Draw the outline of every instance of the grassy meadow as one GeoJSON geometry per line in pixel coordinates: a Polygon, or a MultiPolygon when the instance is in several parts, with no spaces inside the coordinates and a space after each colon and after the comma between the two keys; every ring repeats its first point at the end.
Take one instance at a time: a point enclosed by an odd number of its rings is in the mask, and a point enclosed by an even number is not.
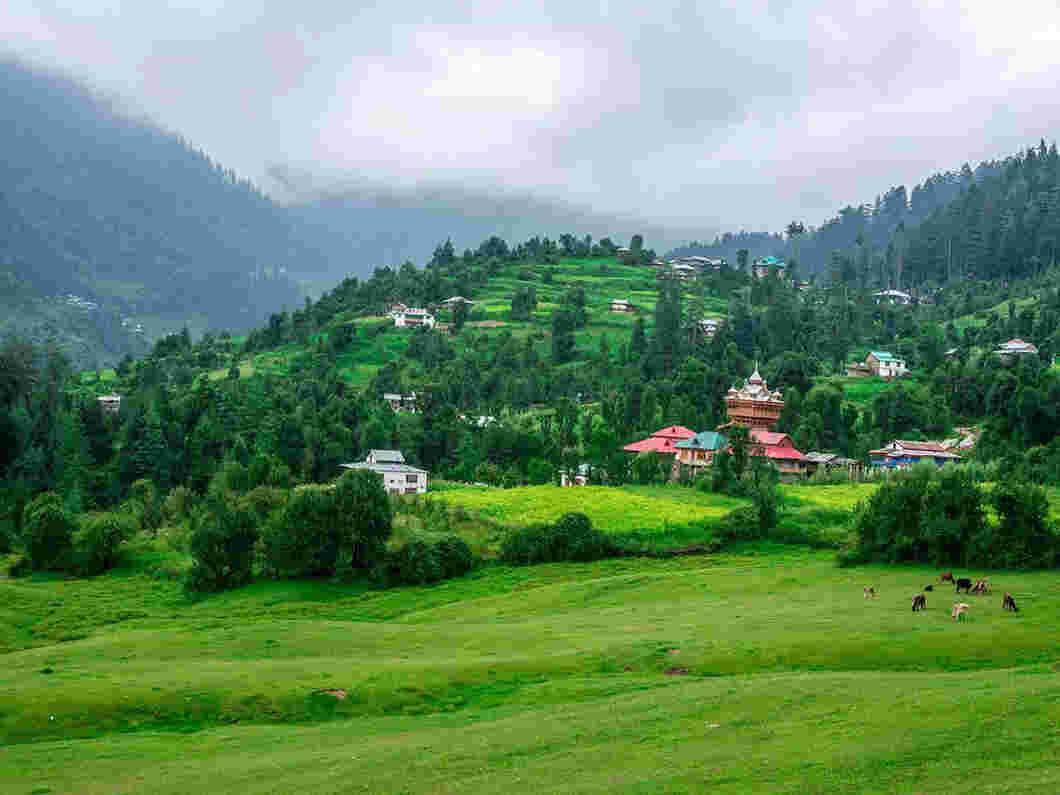
{"type": "Polygon", "coordinates": [[[663,792],[932,792],[964,786],[982,792],[1053,792],[1060,783],[1054,747],[1060,735],[1060,584],[1053,573],[992,572],[996,594],[973,598],[970,620],[955,624],[948,615],[953,596],[945,587],[928,595],[928,610],[912,614],[908,599],[938,573],[919,568],[836,568],[831,552],[761,545],[736,554],[656,560],[628,559],[512,569],[493,565],[435,587],[382,590],[317,582],[265,582],[200,601],[186,601],[176,581],[151,575],[146,550],[100,579],[0,579],[0,791],[7,793],[350,792],[382,793],[663,792]],[[1013,592],[1022,612],[1002,612],[1000,590],[1013,592]],[[879,599],[862,599],[864,585],[876,586],[879,599]]]}

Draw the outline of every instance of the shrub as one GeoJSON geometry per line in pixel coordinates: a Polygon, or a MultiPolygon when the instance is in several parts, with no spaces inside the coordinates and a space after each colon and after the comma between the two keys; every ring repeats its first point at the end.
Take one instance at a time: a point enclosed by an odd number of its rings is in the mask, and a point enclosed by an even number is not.
{"type": "Polygon", "coordinates": [[[0,554],[7,554],[12,551],[14,544],[14,533],[13,528],[9,522],[5,520],[0,520],[0,554]]]}
{"type": "Polygon", "coordinates": [[[37,497],[25,507],[22,530],[26,559],[31,570],[66,570],[70,567],[74,533],[78,528],[63,506],[62,498],[54,492],[46,492],[37,497]]]}
{"type": "Polygon", "coordinates": [[[341,528],[338,517],[334,516],[334,498],[329,492],[317,487],[309,487],[295,491],[284,506],[269,521],[264,534],[264,552],[267,566],[273,574],[280,576],[327,576],[335,573],[341,544],[341,528]]]}
{"type": "Polygon", "coordinates": [[[185,486],[178,486],[171,490],[163,502],[162,509],[163,515],[166,521],[173,523],[179,522],[188,517],[194,508],[196,499],[193,492],[185,486]]]}
{"type": "Polygon", "coordinates": [[[140,527],[144,529],[156,529],[161,526],[163,517],[161,500],[157,489],[151,480],[145,478],[134,481],[130,486],[129,501],[132,509],[138,520],[140,527]]]}
{"type": "Polygon", "coordinates": [[[100,574],[116,565],[121,543],[134,535],[137,530],[136,518],[126,513],[118,512],[102,512],[81,516],[78,522],[80,528],[75,532],[73,541],[72,570],[79,575],[88,576],[100,574]]]}
{"type": "Polygon", "coordinates": [[[1002,482],[996,486],[992,495],[992,502],[999,516],[999,522],[995,531],[990,535],[988,543],[980,543],[975,553],[989,565],[1000,567],[1031,568],[1052,567],[1057,562],[1058,540],[1048,521],[1049,504],[1045,490],[1037,485],[1002,482]]]}
{"type": "Polygon", "coordinates": [[[434,544],[435,552],[442,571],[442,577],[446,579],[462,576],[471,570],[474,565],[474,556],[468,544],[459,536],[444,536],[434,544]]]}
{"type": "Polygon", "coordinates": [[[423,539],[413,538],[387,556],[387,583],[393,585],[403,584],[418,585],[433,583],[443,579],[443,570],[434,547],[423,539]]]}
{"type": "Polygon", "coordinates": [[[267,566],[280,576],[327,576],[347,573],[353,569],[370,569],[384,559],[386,542],[392,531],[392,510],[380,476],[364,469],[344,473],[335,486],[329,488],[311,487],[297,490],[273,516],[266,527],[264,549],[267,566]]]}
{"type": "Polygon", "coordinates": [[[719,537],[724,543],[757,539],[761,537],[761,530],[758,513],[753,506],[746,506],[730,511],[719,520],[716,530],[719,537]]]}
{"type": "Polygon", "coordinates": [[[259,537],[254,517],[248,510],[230,507],[222,500],[212,500],[205,515],[192,534],[189,547],[194,563],[185,580],[185,590],[198,593],[213,592],[240,586],[251,579],[254,547],[259,537]]]}
{"type": "Polygon", "coordinates": [[[501,545],[500,560],[511,565],[530,565],[538,563],[569,561],[585,562],[620,555],[621,550],[611,537],[593,528],[587,516],[579,513],[564,514],[555,524],[535,524],[510,532],[501,545]]]}

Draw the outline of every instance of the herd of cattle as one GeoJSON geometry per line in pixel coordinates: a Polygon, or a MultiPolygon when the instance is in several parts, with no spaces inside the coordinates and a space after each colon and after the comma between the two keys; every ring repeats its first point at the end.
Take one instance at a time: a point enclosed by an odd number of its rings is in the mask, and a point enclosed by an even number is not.
{"type": "MultiPolygon", "coordinates": [[[[973,581],[968,578],[954,578],[953,572],[943,572],[940,576],[940,582],[947,582],[955,584],[955,593],[965,592],[967,594],[985,595],[991,592],[988,579],[984,578],[973,581]]],[[[926,608],[926,597],[924,592],[934,591],[934,584],[928,584],[923,588],[923,592],[917,594],[912,597],[912,611],[916,612],[926,608]]],[[[963,602],[953,603],[950,616],[955,620],[962,620],[966,617],[971,605],[963,602]]],[[[1018,608],[1012,595],[1006,592],[1003,597],[1002,605],[1003,609],[1018,613],[1018,608]]],[[[877,594],[875,588],[870,586],[864,588],[864,599],[875,598],[877,594]]]]}

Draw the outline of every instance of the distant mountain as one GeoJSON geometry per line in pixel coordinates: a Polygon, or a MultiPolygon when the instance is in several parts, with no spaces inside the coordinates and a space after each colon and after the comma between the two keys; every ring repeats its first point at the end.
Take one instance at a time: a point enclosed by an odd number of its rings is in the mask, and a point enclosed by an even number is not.
{"type": "Polygon", "coordinates": [[[22,296],[45,298],[71,293],[99,305],[99,312],[130,316],[158,333],[187,319],[192,326],[242,329],[259,323],[272,309],[301,300],[297,283],[288,275],[296,267],[321,270],[330,264],[285,209],[181,139],[146,122],[132,119],[72,80],[10,61],[0,62],[0,208],[0,270],[22,296]]]}
{"type": "Polygon", "coordinates": [[[636,217],[601,213],[566,202],[544,199],[525,194],[478,191],[452,186],[401,190],[331,182],[319,184],[317,178],[282,167],[271,168],[270,175],[290,199],[290,207],[300,220],[334,245],[337,237],[348,251],[349,271],[355,274],[365,273],[365,266],[398,265],[405,261],[424,263],[438,244],[449,238],[458,252],[476,248],[482,240],[495,236],[513,244],[541,235],[556,239],[566,232],[582,240],[587,234],[597,240],[608,237],[620,245],[627,245],[634,234],[642,234],[646,246],[661,252],[681,241],[713,232],[710,228],[687,229],[644,221],[636,217]]]}
{"type": "Polygon", "coordinates": [[[0,284],[0,337],[13,331],[33,338],[57,337],[82,367],[111,363],[125,353],[141,354],[149,340],[182,328],[240,331],[262,324],[271,312],[300,305],[307,293],[319,293],[347,276],[367,276],[376,266],[426,261],[438,244],[450,238],[459,251],[495,234],[512,242],[538,235],[576,234],[627,240],[636,232],[645,236],[646,245],[661,249],[694,234],[538,199],[468,192],[455,188],[407,192],[334,186],[321,190],[283,168],[273,168],[272,177],[285,194],[285,202],[276,201],[181,138],[129,113],[71,79],[12,60],[0,60],[0,284]]]}

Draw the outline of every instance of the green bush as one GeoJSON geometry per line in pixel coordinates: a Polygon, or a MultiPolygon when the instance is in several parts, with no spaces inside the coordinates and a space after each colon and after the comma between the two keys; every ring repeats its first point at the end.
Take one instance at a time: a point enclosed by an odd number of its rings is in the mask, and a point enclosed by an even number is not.
{"type": "Polygon", "coordinates": [[[468,544],[461,538],[457,536],[445,536],[436,542],[434,546],[435,552],[442,571],[442,577],[446,579],[463,576],[474,567],[474,556],[468,544]]]}
{"type": "Polygon", "coordinates": [[[1038,485],[1004,482],[997,484],[991,495],[991,501],[1000,518],[995,532],[981,539],[975,550],[976,556],[991,566],[1010,568],[1048,568],[1056,565],[1060,548],[1060,540],[1048,522],[1049,504],[1045,490],[1038,485]]]}
{"type": "Polygon", "coordinates": [[[163,518],[162,503],[158,490],[151,480],[145,478],[134,481],[130,486],[129,501],[141,528],[154,530],[161,526],[163,518]]]}
{"type": "Polygon", "coordinates": [[[272,574],[283,577],[314,576],[330,576],[336,572],[342,540],[342,527],[334,509],[334,497],[330,492],[318,487],[308,487],[295,491],[281,509],[275,513],[266,526],[263,539],[266,564],[272,574]]]}
{"type": "Polygon", "coordinates": [[[513,531],[503,540],[500,552],[500,560],[511,565],[530,565],[540,563],[570,561],[586,562],[621,555],[621,549],[610,536],[592,528],[589,518],[581,513],[569,513],[564,515],[554,524],[538,523],[513,531]]]}
{"type": "Polygon", "coordinates": [[[11,523],[5,520],[0,520],[0,554],[8,554],[14,549],[14,529],[11,523]]]}
{"type": "Polygon", "coordinates": [[[403,585],[422,585],[464,575],[474,567],[474,556],[465,541],[455,536],[446,536],[432,543],[421,538],[412,538],[399,548],[388,553],[372,572],[377,582],[385,587],[403,585]]]}
{"type": "Polygon", "coordinates": [[[73,537],[72,570],[79,575],[88,576],[100,574],[116,565],[121,543],[134,535],[137,530],[137,521],[132,515],[119,512],[102,512],[80,516],[78,522],[79,526],[73,537]]]}
{"type": "Polygon", "coordinates": [[[985,509],[986,496],[976,481],[977,473],[962,467],[947,466],[940,471],[929,465],[892,475],[863,503],[856,508],[854,519],[856,547],[842,551],[840,562],[912,562],[939,565],[1034,568],[1055,566],[1060,543],[1048,522],[1048,501],[1044,490],[1037,486],[1008,481],[999,483],[989,497],[998,515],[997,526],[988,523],[985,509]]]}
{"type": "Polygon", "coordinates": [[[74,534],[78,528],[64,508],[62,498],[54,492],[46,492],[37,496],[25,508],[22,527],[23,544],[29,567],[33,570],[55,570],[64,571],[70,568],[74,534]]]}
{"type": "Polygon", "coordinates": [[[364,469],[345,473],[333,487],[309,487],[297,490],[268,522],[264,536],[264,552],[268,570],[280,576],[325,576],[346,575],[354,569],[370,569],[384,559],[386,542],[392,531],[392,509],[380,476],[364,469]]]}
{"type": "Polygon", "coordinates": [[[387,556],[387,585],[420,585],[434,583],[444,578],[443,569],[434,546],[422,539],[413,538],[387,556]]]}
{"type": "Polygon", "coordinates": [[[163,502],[162,510],[165,520],[172,523],[179,522],[190,516],[196,501],[194,493],[185,486],[177,486],[171,490],[163,502]]]}
{"type": "Polygon", "coordinates": [[[224,500],[211,500],[207,507],[207,512],[193,532],[189,544],[189,550],[194,561],[185,581],[185,587],[189,592],[202,593],[214,592],[243,585],[251,579],[254,548],[259,536],[254,516],[247,509],[231,508],[224,500]]]}

